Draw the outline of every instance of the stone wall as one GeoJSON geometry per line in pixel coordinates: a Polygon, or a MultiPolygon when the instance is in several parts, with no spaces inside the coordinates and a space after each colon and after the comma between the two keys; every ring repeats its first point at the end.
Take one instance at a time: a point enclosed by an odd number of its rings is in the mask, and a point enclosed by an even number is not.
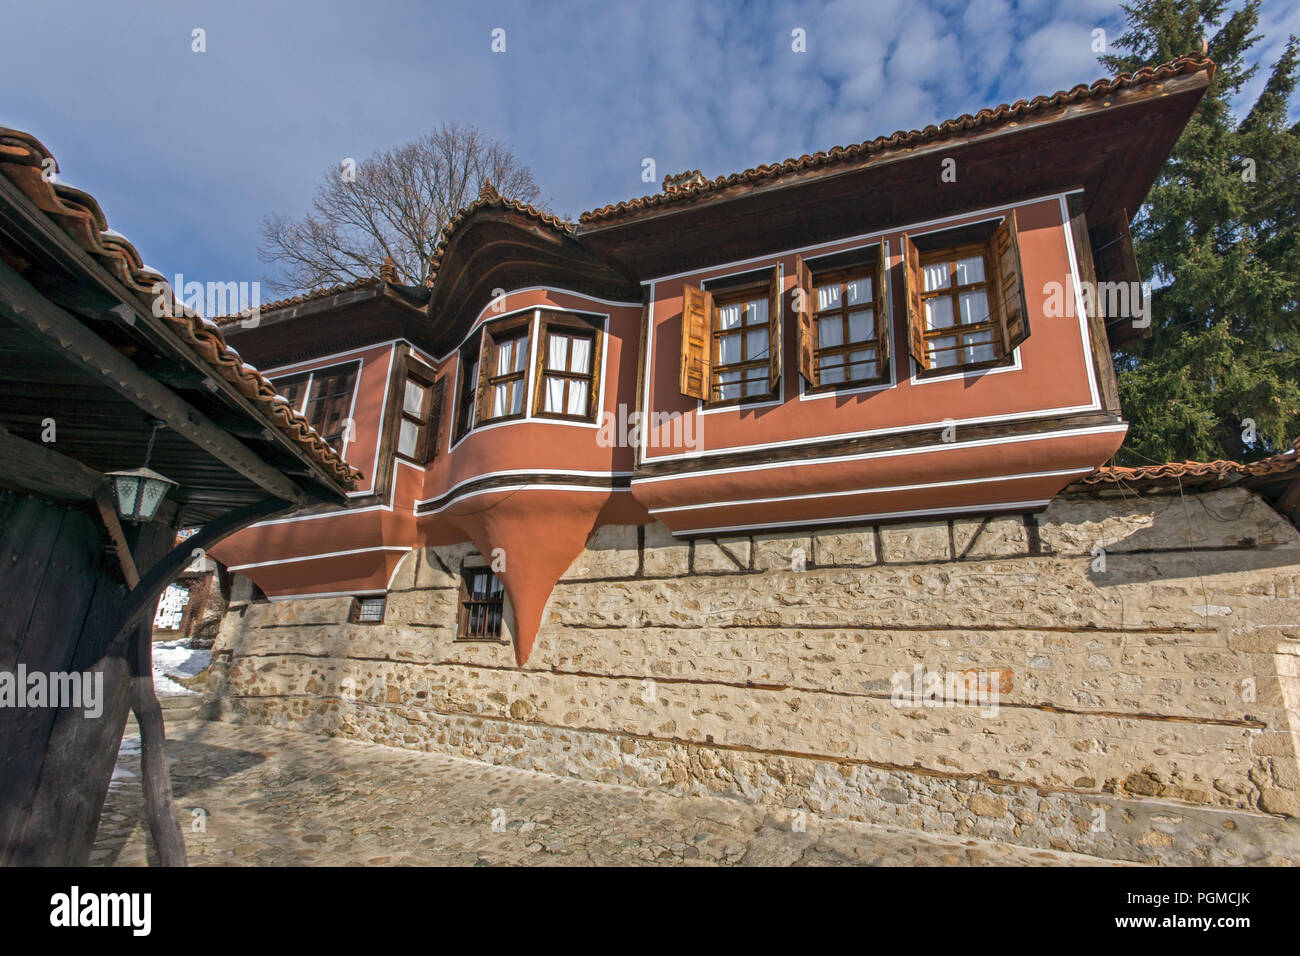
{"type": "Polygon", "coordinates": [[[383,625],[350,624],[351,598],[252,603],[238,587],[216,645],[207,709],[216,718],[259,722],[480,759],[499,764],[681,793],[709,792],[819,814],[1136,860],[1185,863],[1300,862],[1300,534],[1256,496],[1238,487],[1191,496],[1061,496],[1043,514],[676,541],[660,525],[603,527],[556,588],[529,664],[516,669],[508,644],[455,642],[457,579],[468,546],[412,551],[396,573],[383,625]],[[929,673],[993,673],[997,701],[901,700],[896,678],[918,665],[929,673]]]}

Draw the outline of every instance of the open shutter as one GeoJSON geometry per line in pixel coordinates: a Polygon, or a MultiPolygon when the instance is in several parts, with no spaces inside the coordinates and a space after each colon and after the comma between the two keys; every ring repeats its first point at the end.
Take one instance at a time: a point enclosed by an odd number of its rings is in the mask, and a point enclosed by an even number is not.
{"type": "Polygon", "coordinates": [[[1007,356],[1028,337],[1030,333],[1022,272],[1015,211],[1011,210],[995,231],[992,240],[995,263],[997,269],[1001,308],[1000,313],[1004,355],[1007,356]]]}
{"type": "Polygon", "coordinates": [[[817,383],[815,364],[815,343],[813,323],[815,289],[812,282],[811,270],[801,256],[795,258],[795,276],[796,284],[793,292],[794,308],[797,324],[797,357],[799,373],[810,387],[816,387],[817,383]]]}
{"type": "Polygon", "coordinates": [[[491,396],[491,390],[487,385],[487,380],[490,372],[488,360],[494,355],[494,344],[491,336],[485,327],[480,334],[480,348],[477,381],[476,386],[477,390],[475,423],[476,427],[489,419],[491,396]]]}
{"type": "Polygon", "coordinates": [[[432,386],[430,403],[425,432],[425,444],[421,458],[427,462],[432,460],[438,455],[441,426],[444,414],[448,375],[444,375],[432,386]]]}
{"type": "Polygon", "coordinates": [[[909,236],[905,235],[901,239],[904,263],[904,280],[908,330],[909,350],[919,369],[924,370],[929,368],[929,357],[924,338],[924,312],[921,301],[922,281],[919,250],[909,236]]]}
{"type": "Polygon", "coordinates": [[[890,372],[891,341],[893,333],[891,318],[889,310],[889,281],[888,262],[885,250],[885,245],[882,241],[878,246],[877,258],[873,280],[873,287],[876,309],[876,324],[878,343],[878,374],[887,376],[890,372]]]}
{"type": "Polygon", "coordinates": [[[680,390],[683,395],[707,401],[709,396],[711,353],[711,331],[713,303],[712,293],[687,284],[683,289],[680,380],[680,390]]]}
{"type": "Polygon", "coordinates": [[[781,272],[780,267],[773,269],[769,287],[769,386],[772,391],[776,390],[781,378],[783,358],[781,272]]]}

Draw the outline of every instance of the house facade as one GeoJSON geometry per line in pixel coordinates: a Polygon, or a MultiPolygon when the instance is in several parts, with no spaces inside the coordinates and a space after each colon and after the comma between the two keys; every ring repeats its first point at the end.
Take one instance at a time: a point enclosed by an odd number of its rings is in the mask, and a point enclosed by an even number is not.
{"type": "Polygon", "coordinates": [[[1214,73],[1212,62],[1195,56],[1088,86],[709,181],[695,171],[665,178],[662,192],[561,221],[485,190],[448,225],[424,281],[405,285],[391,272],[223,320],[227,337],[364,477],[347,506],[251,526],[212,552],[237,578],[215,651],[210,713],[681,793],[718,792],[792,809],[1150,861],[1300,859],[1296,645],[1279,602],[1294,602],[1300,537],[1279,511],[1297,476],[1294,452],[1262,467],[1135,474],[1105,467],[1125,437],[1110,350],[1147,328],[1128,226],[1214,73]],[[1206,503],[1183,528],[1176,493],[1206,503]],[[1170,832],[1168,800],[1185,806],[1170,832]]]}

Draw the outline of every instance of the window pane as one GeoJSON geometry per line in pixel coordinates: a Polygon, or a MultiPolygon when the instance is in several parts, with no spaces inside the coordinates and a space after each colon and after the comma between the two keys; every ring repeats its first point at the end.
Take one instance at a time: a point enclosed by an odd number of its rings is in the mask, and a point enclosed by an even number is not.
{"type": "Polygon", "coordinates": [[[951,298],[944,296],[925,301],[925,310],[926,328],[931,329],[950,328],[953,324],[953,304],[951,298]]]}
{"type": "Polygon", "coordinates": [[[868,277],[847,282],[847,304],[852,307],[872,302],[872,279],[868,277]]]}
{"type": "Polygon", "coordinates": [[[966,336],[964,342],[968,346],[975,346],[965,349],[965,361],[970,362],[978,362],[991,361],[996,358],[993,342],[993,335],[992,330],[984,330],[966,336]]]}
{"type": "Polygon", "coordinates": [[[719,336],[719,364],[724,365],[731,364],[741,361],[741,343],[739,334],[719,336]]]}
{"type": "Polygon", "coordinates": [[[859,363],[850,365],[848,371],[848,377],[852,380],[862,380],[875,378],[877,375],[877,365],[874,361],[859,363]]]}
{"type": "Polygon", "coordinates": [[[403,407],[405,412],[416,417],[423,418],[426,389],[415,381],[408,379],[406,383],[403,407]]]}
{"type": "Polygon", "coordinates": [[[820,311],[828,309],[839,308],[841,303],[841,286],[838,282],[833,284],[817,287],[817,310],[820,311]]]}
{"type": "Polygon", "coordinates": [[[497,417],[507,414],[507,409],[511,406],[509,405],[510,395],[510,386],[508,382],[507,384],[498,385],[493,387],[492,412],[492,416],[497,417]]]}
{"type": "Polygon", "coordinates": [[[831,317],[819,319],[818,346],[822,348],[834,347],[843,345],[843,324],[841,318],[837,315],[831,317]]]}
{"type": "Polygon", "coordinates": [[[987,295],[983,289],[959,294],[960,319],[962,324],[970,324],[983,322],[988,320],[989,314],[987,295]]]}
{"type": "Polygon", "coordinates": [[[569,337],[564,335],[552,333],[549,338],[547,367],[554,370],[561,371],[566,370],[566,366],[569,337]]]}
{"type": "Polygon", "coordinates": [[[923,266],[923,291],[929,292],[949,287],[950,278],[947,262],[941,262],[923,266]]]}
{"type": "Polygon", "coordinates": [[[947,351],[936,351],[940,349],[947,349],[958,344],[957,336],[944,336],[930,340],[932,365],[939,368],[957,365],[960,361],[960,350],[954,349],[947,351]]]}
{"type": "Polygon", "coordinates": [[[963,285],[985,281],[984,262],[982,255],[958,260],[955,264],[956,273],[955,277],[957,285],[963,285]]]}
{"type": "Polygon", "coordinates": [[[510,410],[510,414],[520,414],[522,411],[522,404],[524,391],[523,382],[514,382],[509,385],[511,393],[510,410]]]}
{"type": "Polygon", "coordinates": [[[525,368],[528,350],[528,337],[525,335],[514,340],[514,347],[512,356],[514,361],[512,371],[521,371],[525,368]]]}
{"type": "Polygon", "coordinates": [[[412,458],[416,452],[420,430],[417,424],[404,418],[401,423],[398,448],[399,453],[412,458]]]}
{"type": "Polygon", "coordinates": [[[844,368],[840,363],[841,356],[825,356],[819,360],[819,384],[826,384],[840,383],[844,381],[844,368]]]}
{"type": "Polygon", "coordinates": [[[511,357],[514,343],[512,339],[498,344],[496,354],[496,365],[495,374],[500,375],[509,372],[511,368],[511,357]]]}
{"type": "Polygon", "coordinates": [[[739,327],[741,323],[741,317],[742,307],[740,303],[728,305],[719,307],[719,327],[725,330],[739,327]]]}
{"type": "Polygon", "coordinates": [[[849,314],[850,342],[861,342],[870,340],[875,338],[874,314],[872,310],[853,312],[849,314]]]}
{"type": "Polygon", "coordinates": [[[573,381],[570,385],[567,414],[574,415],[587,415],[588,411],[587,405],[588,385],[585,381],[573,381]]]}
{"type": "Polygon", "coordinates": [[[548,376],[545,380],[545,387],[544,410],[549,413],[563,413],[564,379],[548,376]]]}
{"type": "Polygon", "coordinates": [[[591,340],[586,338],[574,338],[570,363],[569,371],[587,373],[591,371],[591,340]]]}
{"type": "Polygon", "coordinates": [[[764,326],[757,329],[752,329],[746,333],[747,359],[754,360],[766,357],[768,352],[768,328],[764,326]]]}
{"type": "Polygon", "coordinates": [[[752,325],[761,324],[766,325],[768,322],[768,302],[765,298],[748,302],[746,310],[746,325],[752,325]]]}

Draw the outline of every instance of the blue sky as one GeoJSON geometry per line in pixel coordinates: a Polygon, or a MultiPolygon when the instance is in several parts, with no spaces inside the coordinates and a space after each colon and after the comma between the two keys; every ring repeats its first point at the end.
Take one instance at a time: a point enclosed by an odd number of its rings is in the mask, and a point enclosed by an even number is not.
{"type": "MultiPolygon", "coordinates": [[[[664,174],[698,167],[709,177],[886,134],[1103,76],[1091,46],[1093,29],[1123,32],[1117,0],[939,0],[748,3],[699,2],[415,3],[336,0],[291,4],[242,0],[72,3],[44,1],[10,5],[0,19],[0,53],[6,66],[0,90],[0,124],[32,132],[56,155],[64,180],[96,195],[110,222],[162,273],[207,281],[254,281],[267,272],[257,256],[258,224],[266,213],[301,214],[326,168],[408,140],[445,122],[469,122],[507,143],[531,167],[548,203],[561,216],[655,191],[664,174]],[[656,185],[641,182],[643,158],[657,163],[656,185]],[[191,52],[192,29],[206,30],[206,53],[191,52]],[[807,53],[791,51],[794,29],[805,30],[807,53]],[[490,49],[495,28],[505,29],[506,52],[490,49]]],[[[1300,33],[1300,0],[1265,0],[1262,60],[1272,62],[1288,32],[1300,33]]]]}

